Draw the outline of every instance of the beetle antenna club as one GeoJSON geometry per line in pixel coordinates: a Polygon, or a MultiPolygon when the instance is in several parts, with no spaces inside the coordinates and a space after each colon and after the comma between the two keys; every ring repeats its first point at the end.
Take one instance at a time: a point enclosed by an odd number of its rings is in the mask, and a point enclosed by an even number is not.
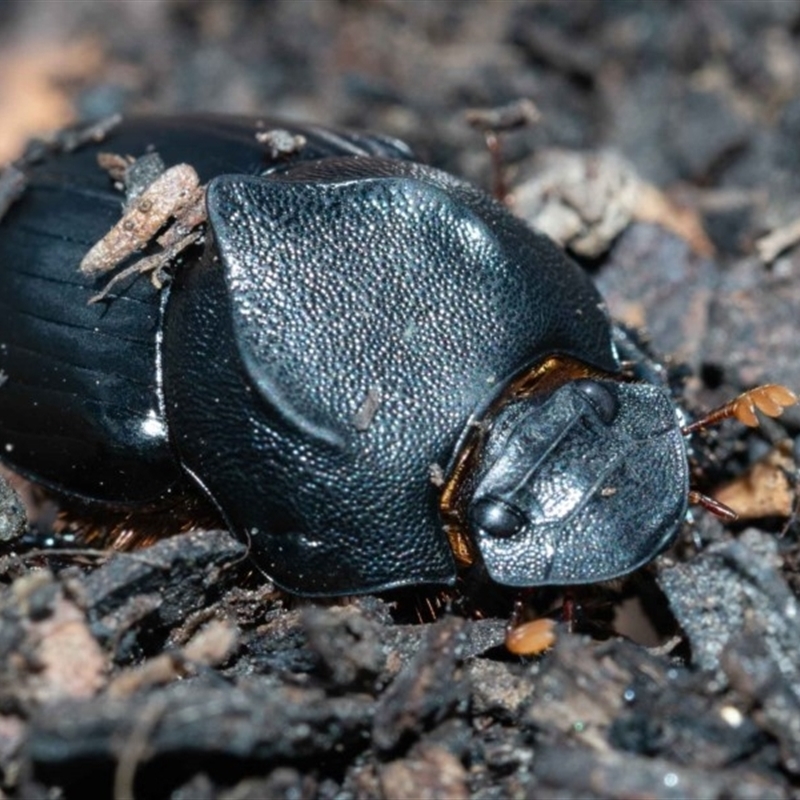
{"type": "Polygon", "coordinates": [[[795,404],[799,401],[797,395],[786,387],[778,384],[765,384],[743,393],[732,400],[709,412],[700,419],[682,427],[683,434],[688,435],[697,431],[706,429],[732,417],[748,427],[757,427],[759,423],[756,410],[769,417],[779,417],[785,408],[795,404]]]}

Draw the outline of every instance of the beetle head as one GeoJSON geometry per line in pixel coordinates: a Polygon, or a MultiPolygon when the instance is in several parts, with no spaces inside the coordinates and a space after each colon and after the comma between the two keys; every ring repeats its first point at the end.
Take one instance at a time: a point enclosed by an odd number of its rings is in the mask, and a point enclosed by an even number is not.
{"type": "Polygon", "coordinates": [[[492,579],[503,585],[517,586],[581,584],[606,580],[628,573],[652,558],[672,540],[685,516],[688,496],[688,464],[683,438],[672,402],[663,391],[651,385],[618,383],[612,380],[575,380],[544,396],[538,395],[509,403],[496,414],[482,449],[467,511],[471,533],[492,579]]]}

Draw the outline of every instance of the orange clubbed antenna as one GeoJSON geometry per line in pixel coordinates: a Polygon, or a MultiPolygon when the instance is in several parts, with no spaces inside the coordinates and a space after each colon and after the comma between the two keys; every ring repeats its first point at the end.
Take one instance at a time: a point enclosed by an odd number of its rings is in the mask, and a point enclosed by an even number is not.
{"type": "Polygon", "coordinates": [[[743,393],[725,404],[713,410],[698,420],[682,428],[683,435],[687,435],[696,431],[710,427],[732,417],[748,427],[757,427],[759,423],[756,410],[760,411],[768,417],[777,417],[782,413],[784,408],[793,405],[799,401],[795,393],[786,387],[778,384],[765,384],[743,393]]]}

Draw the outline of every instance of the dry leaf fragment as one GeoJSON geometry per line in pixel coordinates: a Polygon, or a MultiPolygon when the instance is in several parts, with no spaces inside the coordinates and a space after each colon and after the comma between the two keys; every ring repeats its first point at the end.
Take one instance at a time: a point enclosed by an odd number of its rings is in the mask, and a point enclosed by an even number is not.
{"type": "Polygon", "coordinates": [[[781,443],[755,464],[746,472],[714,493],[714,499],[736,508],[739,520],[749,520],[773,517],[788,517],[792,512],[794,500],[794,487],[790,477],[795,467],[791,450],[791,442],[787,440],[781,443]]]}

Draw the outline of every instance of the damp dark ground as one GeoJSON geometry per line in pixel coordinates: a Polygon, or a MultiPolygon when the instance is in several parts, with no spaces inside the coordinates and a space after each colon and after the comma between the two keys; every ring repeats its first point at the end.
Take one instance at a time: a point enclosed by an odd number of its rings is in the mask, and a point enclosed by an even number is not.
{"type": "MultiPolygon", "coordinates": [[[[744,512],[735,527],[697,511],[673,550],[602,603],[588,602],[575,634],[561,629],[551,652],[526,660],[503,652],[504,603],[476,618],[474,603],[420,592],[328,604],[301,603],[278,593],[251,571],[241,545],[222,531],[198,531],[131,554],[6,555],[0,563],[0,792],[11,798],[468,798],[784,798],[800,796],[800,588],[797,510],[798,410],[751,432],[730,423],[707,441],[702,487],[744,512]]],[[[383,0],[72,2],[7,1],[0,8],[0,161],[13,159],[27,138],[72,121],[123,113],[205,110],[275,116],[372,129],[402,137],[426,160],[489,187],[493,175],[482,132],[467,124],[465,112],[530,98],[541,113],[539,123],[502,135],[506,177],[517,211],[558,235],[595,275],[615,315],[650,332],[653,346],[686,378],[679,395],[688,410],[705,409],[761,382],[800,388],[800,253],[792,227],[800,215],[800,3],[786,0],[743,2],[492,2],[383,0]]],[[[13,520],[12,500],[4,500],[4,525],[13,520]]]]}

